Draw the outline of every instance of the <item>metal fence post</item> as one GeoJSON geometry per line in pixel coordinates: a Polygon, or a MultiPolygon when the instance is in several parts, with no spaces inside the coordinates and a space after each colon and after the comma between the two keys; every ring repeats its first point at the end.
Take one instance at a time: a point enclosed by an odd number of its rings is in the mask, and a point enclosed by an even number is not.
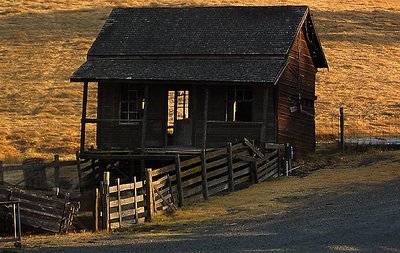
{"type": "Polygon", "coordinates": [[[342,106],[340,109],[340,143],[342,152],[346,151],[345,150],[345,129],[344,122],[345,121],[344,114],[344,109],[342,106]]]}

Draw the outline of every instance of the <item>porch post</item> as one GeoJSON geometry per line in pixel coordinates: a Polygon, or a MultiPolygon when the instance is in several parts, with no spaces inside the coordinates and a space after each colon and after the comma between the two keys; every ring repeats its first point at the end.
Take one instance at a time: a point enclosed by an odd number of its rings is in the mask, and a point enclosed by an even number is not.
{"type": "Polygon", "coordinates": [[[261,131],[260,136],[260,142],[261,140],[260,147],[261,151],[264,155],[265,152],[266,134],[267,128],[267,124],[268,116],[267,118],[268,108],[269,91],[269,87],[265,87],[264,91],[263,102],[263,114],[261,131]]]}
{"type": "Polygon", "coordinates": [[[202,146],[204,150],[206,150],[206,146],[207,142],[206,137],[207,139],[207,130],[208,112],[208,108],[209,92],[209,88],[207,87],[205,88],[204,101],[204,110],[203,114],[204,118],[203,129],[203,144],[202,146]]]}
{"type": "Polygon", "coordinates": [[[190,111],[189,113],[192,121],[192,137],[191,135],[192,141],[192,146],[197,146],[196,139],[196,129],[197,117],[199,114],[197,110],[198,106],[197,105],[198,100],[197,96],[198,94],[197,90],[197,86],[193,85],[192,88],[191,93],[192,91],[191,100],[189,104],[191,106],[190,111]]]}
{"type": "Polygon", "coordinates": [[[142,126],[141,141],[141,147],[143,153],[145,149],[146,133],[147,126],[148,108],[149,94],[149,89],[148,85],[146,85],[144,91],[144,102],[145,100],[144,107],[142,122],[142,126]]]}
{"type": "MultiPolygon", "coordinates": [[[[145,100],[144,107],[143,116],[142,120],[141,145],[141,153],[143,154],[145,153],[146,141],[147,120],[148,116],[148,112],[149,94],[149,87],[147,84],[144,89],[144,102],[145,100]]],[[[142,158],[140,161],[141,170],[141,174],[142,178],[145,178],[145,168],[146,170],[145,160],[142,158]]]]}
{"type": "Polygon", "coordinates": [[[86,80],[84,83],[82,109],[81,128],[81,136],[80,149],[80,153],[84,152],[85,146],[85,132],[86,122],[87,106],[88,88],[88,83],[86,80]]]}

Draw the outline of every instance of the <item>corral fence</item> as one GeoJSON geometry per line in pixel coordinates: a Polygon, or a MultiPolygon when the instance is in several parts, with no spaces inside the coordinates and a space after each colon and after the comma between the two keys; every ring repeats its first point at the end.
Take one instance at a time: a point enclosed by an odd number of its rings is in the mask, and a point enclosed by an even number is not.
{"type": "MultiPolygon", "coordinates": [[[[91,168],[93,165],[91,160],[83,160],[77,159],[75,160],[61,161],[59,155],[54,155],[54,161],[46,162],[40,158],[32,158],[24,160],[21,164],[10,164],[6,165],[0,160],[0,185],[6,185],[14,187],[24,188],[28,190],[46,190],[58,187],[63,188],[62,183],[62,179],[66,177],[69,179],[71,178],[71,171],[74,177],[77,172],[79,175],[80,170],[77,170],[77,166],[82,167],[88,171],[87,167],[91,168]],[[61,171],[68,171],[69,174],[61,176],[61,171]]],[[[76,185],[72,185],[68,188],[72,189],[79,184],[79,180],[76,180],[76,185]]]]}
{"type": "Polygon", "coordinates": [[[327,115],[316,115],[317,133],[317,144],[336,143],[341,143],[341,137],[346,145],[400,145],[400,115],[388,114],[389,115],[356,114],[346,113],[346,110],[342,108],[337,114],[327,115]]]}
{"type": "Polygon", "coordinates": [[[146,169],[146,180],[124,184],[120,184],[119,178],[110,186],[109,172],[104,173],[104,178],[96,192],[95,217],[95,229],[113,229],[140,223],[145,219],[149,221],[160,211],[174,212],[179,207],[185,206],[202,199],[207,199],[211,196],[223,192],[234,191],[245,187],[251,184],[257,184],[284,174],[284,155],[285,145],[279,144],[266,144],[265,152],[261,152],[252,142],[246,140],[242,143],[228,143],[226,147],[207,152],[203,150],[200,155],[183,160],[178,153],[173,164],[155,169],[146,169]]]}
{"type": "Polygon", "coordinates": [[[77,161],[60,161],[59,155],[55,155],[53,161],[46,162],[42,159],[36,158],[27,159],[20,164],[12,164],[5,165],[0,160],[0,201],[2,204],[0,207],[0,232],[5,233],[10,232],[11,224],[14,229],[14,238],[16,246],[21,246],[21,224],[23,229],[46,232],[47,233],[64,233],[71,229],[73,220],[77,213],[80,207],[79,202],[71,200],[70,190],[78,185],[70,185],[71,171],[76,172],[77,161]],[[69,189],[60,189],[60,186],[64,186],[60,179],[68,179],[69,189]],[[16,220],[20,221],[19,225],[16,225],[16,220]]]}
{"type": "MultiPolygon", "coordinates": [[[[20,213],[19,217],[22,225],[31,227],[40,231],[55,233],[65,233],[71,228],[73,219],[79,208],[79,204],[72,202],[67,198],[53,197],[31,193],[20,189],[3,186],[0,186],[0,201],[18,201],[19,205],[20,213]]],[[[6,215],[8,212],[8,206],[6,206],[6,215]]]]}

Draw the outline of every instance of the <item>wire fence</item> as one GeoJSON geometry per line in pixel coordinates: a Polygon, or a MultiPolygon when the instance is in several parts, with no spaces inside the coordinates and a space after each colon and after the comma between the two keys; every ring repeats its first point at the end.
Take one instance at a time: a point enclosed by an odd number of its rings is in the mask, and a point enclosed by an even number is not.
{"type": "MultiPolygon", "coordinates": [[[[400,115],[378,115],[344,114],[344,138],[346,144],[363,145],[400,145],[400,115]]],[[[340,116],[339,113],[336,115],[316,115],[316,138],[317,144],[332,143],[336,143],[340,141],[340,116]]]]}

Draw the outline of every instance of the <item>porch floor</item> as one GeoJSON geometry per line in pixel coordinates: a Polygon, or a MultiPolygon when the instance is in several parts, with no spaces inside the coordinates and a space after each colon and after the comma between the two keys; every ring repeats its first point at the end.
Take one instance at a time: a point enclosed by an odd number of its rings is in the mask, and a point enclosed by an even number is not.
{"type": "MultiPolygon", "coordinates": [[[[86,150],[80,153],[79,157],[83,159],[107,159],[114,160],[112,159],[135,160],[168,160],[175,159],[176,155],[185,156],[193,156],[201,154],[201,149],[192,147],[182,146],[169,146],[167,147],[146,147],[142,153],[142,149],[128,150],[102,150],[98,149],[90,150],[86,150]]],[[[205,151],[211,151],[215,150],[215,148],[209,148],[205,151]]]]}

